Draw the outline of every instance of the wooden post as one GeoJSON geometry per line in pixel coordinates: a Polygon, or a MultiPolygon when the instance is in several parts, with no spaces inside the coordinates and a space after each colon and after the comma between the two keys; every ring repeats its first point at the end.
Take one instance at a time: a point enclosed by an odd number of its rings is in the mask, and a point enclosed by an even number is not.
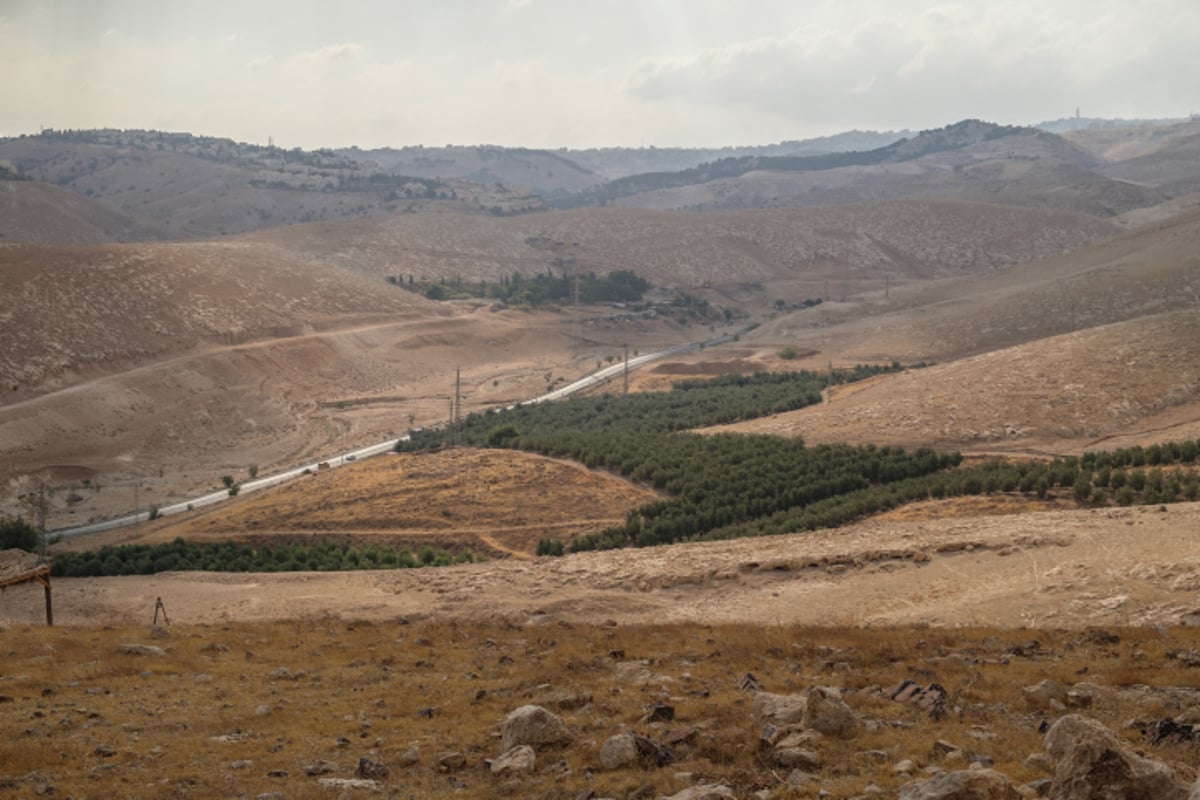
{"type": "Polygon", "coordinates": [[[50,579],[48,574],[38,576],[37,580],[42,583],[44,590],[46,621],[47,626],[53,626],[53,620],[52,599],[50,579]]]}

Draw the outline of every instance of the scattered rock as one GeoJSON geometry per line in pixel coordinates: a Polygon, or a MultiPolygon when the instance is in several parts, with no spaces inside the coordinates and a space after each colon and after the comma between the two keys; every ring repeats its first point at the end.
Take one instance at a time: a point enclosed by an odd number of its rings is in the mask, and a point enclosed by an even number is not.
{"type": "Polygon", "coordinates": [[[1012,785],[1008,777],[991,769],[973,769],[938,774],[928,780],[909,783],[902,787],[898,796],[900,800],[1021,800],[1022,796],[1012,785]]]}
{"type": "Polygon", "coordinates": [[[776,765],[782,768],[798,770],[805,772],[816,772],[821,769],[822,763],[820,755],[812,750],[796,747],[777,748],[772,756],[776,765]]]}
{"type": "Polygon", "coordinates": [[[851,738],[855,735],[857,727],[857,717],[842,698],[840,693],[836,688],[815,686],[804,692],[805,706],[801,721],[804,728],[839,738],[851,738]]]}
{"type": "Polygon", "coordinates": [[[593,694],[586,692],[572,692],[544,690],[532,694],[531,699],[533,703],[545,707],[554,707],[564,711],[574,711],[589,705],[593,700],[593,694]]]}
{"type": "Polygon", "coordinates": [[[656,703],[650,710],[644,718],[646,722],[654,722],[658,721],[667,722],[674,720],[675,712],[675,708],[669,704],[661,703],[656,703]]]}
{"type": "Polygon", "coordinates": [[[124,655],[136,655],[161,657],[166,655],[166,651],[162,648],[157,646],[132,643],[128,643],[119,645],[118,652],[124,655]]]}
{"type": "Polygon", "coordinates": [[[389,771],[387,767],[366,757],[361,757],[355,771],[355,777],[359,779],[372,780],[382,780],[389,777],[389,771]]]}
{"type": "Polygon", "coordinates": [[[804,695],[783,695],[760,691],[755,694],[751,707],[756,727],[762,727],[768,723],[777,726],[782,726],[801,723],[804,717],[806,705],[806,699],[804,695]]]}
{"type": "Polygon", "coordinates": [[[455,751],[441,754],[437,759],[437,769],[441,772],[452,772],[463,768],[466,764],[465,754],[455,751]]]}
{"type": "Polygon", "coordinates": [[[337,770],[337,765],[332,762],[322,760],[306,765],[302,768],[304,773],[309,776],[317,776],[327,774],[337,770]]]}
{"type": "Polygon", "coordinates": [[[404,767],[410,767],[419,763],[420,759],[420,750],[416,745],[410,747],[402,753],[399,759],[400,765],[404,767]]]}
{"type": "Polygon", "coordinates": [[[736,794],[727,786],[716,784],[706,784],[687,788],[675,794],[663,799],[665,800],[736,800],[736,794]]]}
{"type": "Polygon", "coordinates": [[[383,786],[378,782],[373,780],[357,779],[329,778],[321,778],[317,781],[321,786],[334,789],[349,790],[355,789],[376,792],[382,792],[383,786]]]}
{"type": "Polygon", "coordinates": [[[1072,713],[1061,718],[1049,730],[1044,739],[1047,752],[1056,766],[1049,794],[1055,800],[1097,800],[1103,798],[1153,798],[1157,800],[1185,800],[1188,792],[1175,784],[1173,771],[1163,763],[1140,756],[1101,723],[1072,713]]]}
{"type": "Polygon", "coordinates": [[[534,769],[536,761],[536,753],[530,745],[519,745],[506,751],[490,763],[490,770],[493,775],[500,776],[523,772],[528,772],[534,769]]]}
{"type": "Polygon", "coordinates": [[[514,710],[506,717],[501,726],[502,746],[504,752],[523,744],[535,746],[568,744],[574,738],[565,723],[561,718],[542,707],[534,705],[527,705],[514,710]]]}
{"type": "Polygon", "coordinates": [[[1055,702],[1065,705],[1068,691],[1067,687],[1059,682],[1046,679],[1034,685],[1024,687],[1022,691],[1027,706],[1034,710],[1047,710],[1055,702]]]}
{"type": "Polygon", "coordinates": [[[218,642],[210,642],[200,647],[200,651],[208,653],[227,652],[229,651],[228,645],[218,642]]]}
{"type": "Polygon", "coordinates": [[[599,752],[599,759],[603,767],[608,770],[614,770],[629,766],[635,763],[638,758],[638,751],[634,735],[630,733],[622,733],[612,736],[604,742],[599,752]]]}

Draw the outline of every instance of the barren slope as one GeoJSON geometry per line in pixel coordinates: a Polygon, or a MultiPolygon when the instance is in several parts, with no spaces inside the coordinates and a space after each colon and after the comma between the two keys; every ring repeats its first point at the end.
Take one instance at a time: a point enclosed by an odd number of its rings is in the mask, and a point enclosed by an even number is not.
{"type": "Polygon", "coordinates": [[[1190,213],[1076,252],[1007,270],[893,289],[887,298],[878,292],[839,303],[781,316],[753,333],[752,340],[765,344],[816,350],[849,361],[948,359],[978,354],[1076,330],[1173,311],[1197,309],[1200,298],[1200,214],[1190,213]]]}
{"type": "Polygon", "coordinates": [[[840,387],[820,406],[727,427],[726,430],[804,437],[809,442],[841,441],[995,451],[1076,452],[1120,435],[1125,442],[1194,438],[1200,435],[1200,314],[1189,310],[1092,328],[895,375],[882,376],[862,385],[840,387]]]}
{"type": "Polygon", "coordinates": [[[73,244],[97,244],[128,241],[167,239],[165,229],[131,214],[46,183],[21,180],[0,180],[0,242],[27,242],[73,244]]]}
{"type": "Polygon", "coordinates": [[[355,319],[381,319],[420,310],[424,315],[436,315],[435,306],[417,295],[378,284],[352,272],[230,242],[87,247],[0,245],[0,270],[5,280],[5,307],[0,318],[0,336],[7,344],[0,356],[0,375],[7,404],[99,374],[109,373],[212,343],[231,344],[259,338],[294,335],[355,319]]]}
{"type": "MultiPolygon", "coordinates": [[[[592,209],[501,218],[449,215],[397,216],[266,231],[244,237],[382,276],[414,274],[418,278],[496,279],[514,272],[634,270],[656,285],[690,289],[806,280],[814,297],[828,277],[881,283],[885,272],[900,280],[961,274],[1009,267],[1069,251],[1111,237],[1119,229],[1109,223],[1069,212],[1031,211],[998,205],[930,201],[867,204],[859,206],[681,214],[638,210],[592,209]]],[[[774,298],[760,297],[759,308],[770,305],[774,298]]]]}
{"type": "Polygon", "coordinates": [[[532,557],[541,537],[556,538],[565,541],[621,523],[627,510],[660,499],[658,495],[605,473],[590,471],[575,462],[554,460],[522,452],[450,449],[428,454],[391,455],[312,475],[181,520],[166,519],[140,541],[169,541],[180,535],[188,540],[290,537],[345,535],[402,542],[414,550],[425,544],[471,549],[476,552],[532,557]]]}

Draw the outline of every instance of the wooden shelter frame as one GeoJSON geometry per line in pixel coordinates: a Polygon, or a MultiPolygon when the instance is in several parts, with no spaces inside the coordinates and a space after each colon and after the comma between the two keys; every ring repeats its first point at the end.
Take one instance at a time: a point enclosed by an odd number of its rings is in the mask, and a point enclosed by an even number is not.
{"type": "Polygon", "coordinates": [[[10,586],[33,582],[38,582],[43,586],[45,601],[46,625],[53,626],[52,598],[50,576],[50,567],[47,563],[32,566],[22,567],[18,565],[16,570],[0,570],[0,590],[10,586]]]}

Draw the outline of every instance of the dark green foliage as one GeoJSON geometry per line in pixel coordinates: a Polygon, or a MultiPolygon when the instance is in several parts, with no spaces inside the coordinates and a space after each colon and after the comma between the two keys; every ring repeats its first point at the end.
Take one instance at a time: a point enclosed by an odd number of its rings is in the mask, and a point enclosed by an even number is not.
{"type": "Polygon", "coordinates": [[[592,303],[615,302],[627,303],[640,301],[647,290],[651,288],[650,283],[630,270],[617,270],[599,277],[594,272],[577,275],[562,274],[556,277],[552,272],[525,277],[517,273],[496,283],[482,282],[466,286],[460,278],[431,282],[410,283],[409,288],[422,293],[430,300],[486,298],[523,306],[534,307],[574,301],[577,296],[581,302],[592,303]]]}
{"type": "Polygon", "coordinates": [[[408,550],[371,544],[361,549],[334,542],[317,541],[306,544],[288,544],[254,546],[226,541],[214,543],[189,543],[181,538],[170,543],[158,545],[134,544],[104,547],[95,552],[68,552],[54,556],[51,566],[53,576],[80,577],[143,574],[171,571],[266,572],[299,571],[322,571],[405,568],[420,566],[441,566],[475,561],[474,555],[468,551],[456,554],[427,547],[422,548],[419,564],[408,550]]]}
{"type": "Polygon", "coordinates": [[[40,537],[36,528],[21,517],[14,517],[2,516],[0,520],[0,550],[15,548],[31,552],[37,551],[39,545],[40,537]]]}
{"type": "Polygon", "coordinates": [[[562,541],[554,538],[543,538],[539,540],[536,550],[536,556],[560,556],[564,555],[564,546],[562,541]]]}
{"type": "MultiPolygon", "coordinates": [[[[804,372],[725,376],[714,380],[679,382],[669,392],[585,397],[470,415],[455,428],[456,439],[466,445],[513,447],[555,457],[574,459],[593,469],[604,469],[655,488],[670,497],[629,512],[624,524],[575,540],[572,551],[782,533],[833,527],[916,500],[1020,491],[1043,499],[1066,490],[1080,503],[1107,505],[1110,485],[1119,504],[1166,502],[1200,490],[1179,476],[1167,476],[1157,467],[1149,479],[1141,469],[1127,473],[1122,464],[1185,457],[1186,445],[1106,452],[1016,465],[995,461],[960,469],[960,455],[869,446],[824,445],[808,449],[799,439],[725,434],[705,436],[684,432],[689,429],[749,419],[817,403],[824,387],[902,368],[897,363],[887,367],[861,367],[834,375],[804,372]]],[[[428,430],[396,445],[398,450],[436,449],[445,432],[428,430]]],[[[538,554],[552,545],[543,539],[538,554]]]]}
{"type": "MultiPolygon", "coordinates": [[[[899,366],[861,366],[831,375],[806,371],[725,376],[707,381],[690,380],[676,383],[670,392],[637,393],[621,397],[602,395],[571,398],[562,402],[521,405],[512,409],[470,414],[456,426],[457,441],[474,446],[488,446],[488,436],[497,429],[510,424],[521,433],[519,447],[542,452],[543,446],[564,456],[572,447],[570,440],[597,434],[617,440],[626,434],[655,434],[736,422],[797,409],[820,402],[822,390],[830,385],[851,382],[882,373],[898,371],[899,366]],[[541,444],[526,444],[531,436],[541,444]],[[551,439],[557,444],[544,444],[551,439]]],[[[438,429],[414,433],[409,440],[397,443],[397,451],[418,451],[437,448],[445,434],[438,429]]]]}
{"type": "Polygon", "coordinates": [[[511,424],[494,427],[487,435],[487,446],[495,448],[501,448],[509,446],[519,436],[519,432],[515,426],[511,424]]]}

